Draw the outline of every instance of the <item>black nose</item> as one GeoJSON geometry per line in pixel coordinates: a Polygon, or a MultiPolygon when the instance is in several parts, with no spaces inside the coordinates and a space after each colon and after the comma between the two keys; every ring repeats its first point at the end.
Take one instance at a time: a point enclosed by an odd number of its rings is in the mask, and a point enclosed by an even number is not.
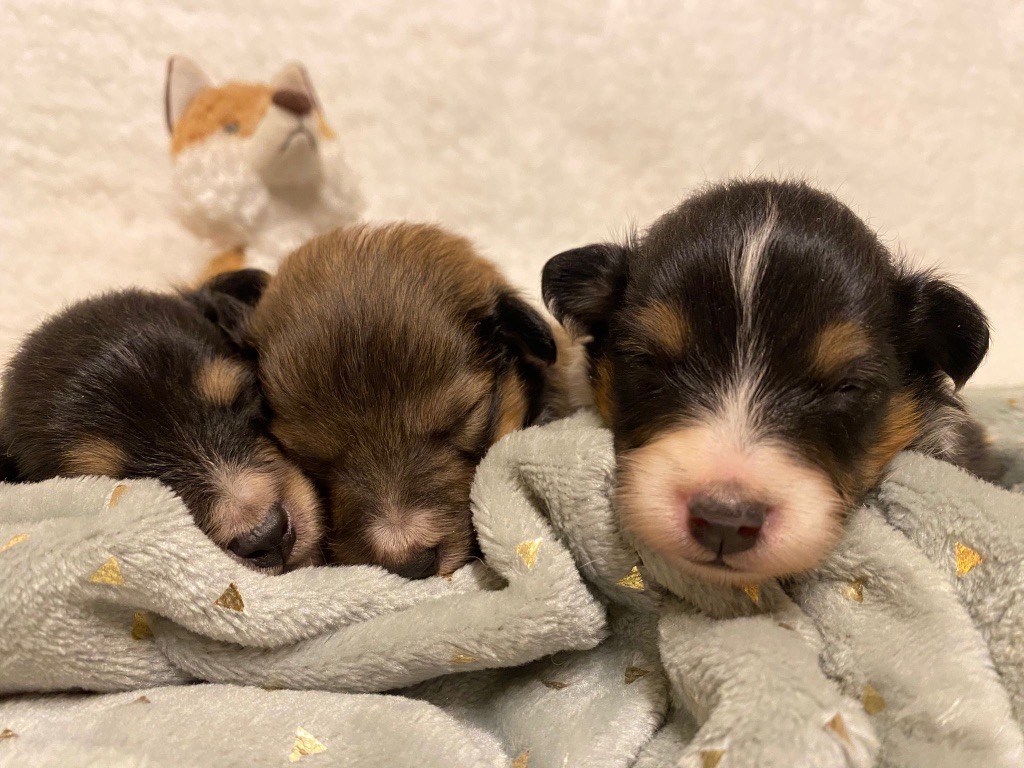
{"type": "Polygon", "coordinates": [[[387,567],[391,572],[408,579],[421,579],[436,575],[439,562],[439,551],[437,546],[429,549],[421,550],[402,563],[387,567]]]}
{"type": "Polygon", "coordinates": [[[263,522],[253,530],[237,537],[229,543],[228,550],[247,561],[254,567],[268,569],[282,568],[287,561],[295,542],[295,535],[289,524],[289,518],[280,502],[273,505],[263,522]]]}
{"type": "Polygon", "coordinates": [[[732,497],[728,494],[708,494],[694,495],[689,503],[689,525],[691,534],[700,545],[719,556],[733,554],[747,550],[755,545],[769,507],[764,503],[732,497]]]}
{"type": "Polygon", "coordinates": [[[272,98],[272,102],[276,105],[300,117],[309,113],[312,108],[311,100],[304,94],[298,91],[284,89],[274,92],[272,98]]]}

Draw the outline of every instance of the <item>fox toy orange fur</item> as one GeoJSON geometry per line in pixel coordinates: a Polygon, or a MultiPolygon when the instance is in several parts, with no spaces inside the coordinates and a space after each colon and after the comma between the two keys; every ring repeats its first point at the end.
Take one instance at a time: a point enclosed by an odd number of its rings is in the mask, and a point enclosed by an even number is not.
{"type": "Polygon", "coordinates": [[[165,102],[174,168],[174,206],[183,224],[209,245],[211,258],[200,278],[248,265],[272,271],[286,254],[314,236],[358,220],[364,206],[355,175],[343,158],[339,141],[327,123],[306,69],[298,62],[287,65],[267,83],[229,82],[217,87],[195,62],[177,55],[168,63],[165,102]]]}

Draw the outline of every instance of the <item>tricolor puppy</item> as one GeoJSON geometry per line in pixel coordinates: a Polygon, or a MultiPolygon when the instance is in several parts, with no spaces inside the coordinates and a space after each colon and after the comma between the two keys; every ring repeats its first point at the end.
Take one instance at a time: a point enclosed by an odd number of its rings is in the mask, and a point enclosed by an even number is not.
{"type": "Polygon", "coordinates": [[[27,337],[5,373],[0,399],[0,444],[16,480],[39,481],[58,476],[103,475],[120,478],[154,477],[166,483],[184,500],[199,527],[216,542],[250,566],[270,573],[312,563],[318,558],[322,525],[315,488],[266,436],[264,411],[252,364],[241,356],[233,338],[266,283],[266,273],[249,270],[220,276],[197,291],[176,295],[127,290],[80,302],[52,318],[27,337]]]}
{"type": "Polygon", "coordinates": [[[909,448],[948,460],[983,476],[992,472],[982,433],[955,394],[979,366],[989,344],[988,322],[977,305],[949,283],[901,264],[862,221],[835,198],[800,183],[732,182],[693,196],[629,243],[591,245],[554,256],[543,270],[543,296],[554,315],[588,337],[590,381],[596,405],[613,432],[618,460],[618,503],[623,524],[645,546],[692,575],[719,582],[744,583],[796,573],[818,564],[839,538],[845,514],[873,487],[896,452],[909,448]]]}
{"type": "Polygon", "coordinates": [[[357,226],[316,238],[287,258],[253,313],[246,338],[257,351],[261,384],[271,410],[273,435],[317,482],[328,503],[331,528],[327,540],[336,563],[377,564],[409,579],[452,573],[475,553],[468,498],[475,468],[490,445],[509,432],[538,421],[551,401],[556,345],[546,320],[517,296],[493,264],[478,256],[466,240],[429,225],[395,224],[383,227],[357,226]]]}

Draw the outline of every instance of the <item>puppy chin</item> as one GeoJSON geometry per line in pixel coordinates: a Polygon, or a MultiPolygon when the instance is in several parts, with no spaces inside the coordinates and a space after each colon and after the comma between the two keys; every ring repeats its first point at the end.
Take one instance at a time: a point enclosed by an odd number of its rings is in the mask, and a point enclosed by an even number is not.
{"type": "Polygon", "coordinates": [[[767,574],[751,571],[740,570],[704,562],[693,561],[666,553],[658,552],[659,556],[663,557],[666,562],[681,573],[688,575],[709,584],[740,587],[754,585],[771,577],[767,574]]]}
{"type": "Polygon", "coordinates": [[[831,551],[841,536],[844,504],[824,473],[801,462],[779,445],[759,442],[741,449],[722,441],[713,428],[703,425],[677,429],[619,457],[618,509],[624,528],[651,551],[686,574],[714,584],[746,585],[772,578],[791,576],[817,566],[831,551]],[[695,491],[724,482],[740,484],[749,494],[772,505],[756,542],[749,550],[723,555],[718,563],[714,554],[700,545],[690,533],[690,514],[685,500],[695,491]]]}

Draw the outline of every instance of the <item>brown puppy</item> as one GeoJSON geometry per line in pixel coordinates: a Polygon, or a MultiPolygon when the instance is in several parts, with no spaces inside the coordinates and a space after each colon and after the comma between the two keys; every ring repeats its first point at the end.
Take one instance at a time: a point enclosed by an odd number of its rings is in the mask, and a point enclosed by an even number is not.
{"type": "Polygon", "coordinates": [[[557,348],[547,321],[518,297],[493,264],[478,256],[467,241],[433,226],[396,224],[384,227],[362,226],[339,230],[312,241],[288,257],[252,315],[247,337],[257,352],[261,382],[272,413],[271,432],[317,482],[328,501],[332,530],[328,541],[336,563],[376,563],[410,579],[454,572],[475,553],[468,501],[473,472],[489,446],[505,434],[540,420],[553,397],[552,377],[557,348]]]}

